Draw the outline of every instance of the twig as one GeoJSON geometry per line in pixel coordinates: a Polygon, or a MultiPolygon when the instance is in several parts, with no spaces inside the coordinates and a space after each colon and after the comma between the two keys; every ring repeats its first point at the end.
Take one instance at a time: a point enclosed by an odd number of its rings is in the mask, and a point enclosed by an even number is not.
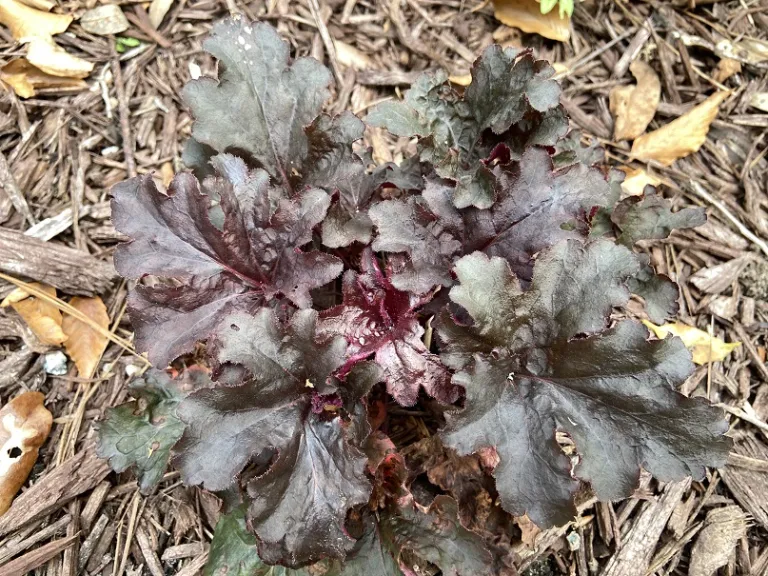
{"type": "Polygon", "coordinates": [[[24,196],[17,184],[11,172],[4,154],[0,150],[0,185],[5,191],[14,207],[24,218],[30,225],[37,224],[31,212],[24,196]]]}
{"type": "Polygon", "coordinates": [[[693,180],[689,180],[691,190],[697,195],[710,203],[723,213],[724,216],[733,223],[742,235],[759,247],[762,252],[768,256],[768,244],[753,233],[730,212],[723,203],[716,199],[708,192],[704,188],[701,184],[693,180]]]}
{"type": "Polygon", "coordinates": [[[719,403],[714,406],[722,409],[731,414],[755,426],[765,432],[768,432],[768,424],[756,417],[739,408],[723,403],[719,403]]]}
{"type": "Polygon", "coordinates": [[[338,63],[334,42],[323,19],[318,2],[318,0],[307,0],[325,48],[335,77],[339,87],[344,86],[344,78],[338,63]]]}
{"type": "Polygon", "coordinates": [[[122,144],[127,173],[130,178],[137,176],[136,166],[133,148],[133,139],[130,124],[130,111],[123,81],[121,65],[119,60],[116,55],[112,61],[112,69],[118,105],[120,120],[120,124],[122,135],[122,144]]]}

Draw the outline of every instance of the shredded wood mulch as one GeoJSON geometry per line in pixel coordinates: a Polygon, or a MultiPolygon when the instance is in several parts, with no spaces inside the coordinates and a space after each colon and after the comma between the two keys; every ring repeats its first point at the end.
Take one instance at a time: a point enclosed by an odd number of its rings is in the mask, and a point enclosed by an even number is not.
{"type": "MultiPolygon", "coordinates": [[[[706,396],[727,411],[736,445],[726,468],[709,472],[705,481],[662,484],[643,475],[635,496],[623,502],[597,503],[585,496],[579,519],[567,526],[540,532],[523,518],[507,539],[518,555],[521,573],[621,576],[656,574],[768,575],[768,279],[768,115],[753,107],[754,95],[768,91],[768,61],[747,63],[741,53],[724,62],[723,40],[768,39],[768,0],[585,1],[576,5],[570,44],[557,43],[504,26],[494,19],[491,2],[476,0],[225,0],[174,0],[158,30],[150,24],[143,5],[135,0],[118,1],[132,26],[120,35],[140,39],[143,44],[118,54],[114,37],[91,35],[75,21],[57,40],[67,51],[96,64],[84,90],[19,99],[9,88],[0,88],[0,273],[56,286],[62,296],[99,295],[105,300],[117,336],[131,340],[130,323],[124,312],[127,286],[112,269],[111,254],[120,237],[110,222],[109,188],[134,174],[153,173],[166,183],[181,167],[180,152],[193,122],[180,99],[180,89],[193,75],[215,75],[215,63],[201,48],[201,40],[215,21],[233,12],[271,22],[300,55],[312,55],[329,65],[337,82],[331,112],[348,109],[362,115],[374,103],[401,94],[421,71],[443,67],[456,76],[466,75],[474,58],[491,42],[530,47],[540,56],[562,65],[563,101],[575,126],[604,146],[611,164],[629,165],[629,145],[612,141],[613,123],[607,99],[612,87],[633,83],[628,64],[637,56],[650,63],[662,81],[662,100],[649,131],[671,121],[718,89],[731,90],[700,151],[669,166],[646,165],[678,208],[693,204],[707,208],[708,224],[646,245],[656,268],[681,284],[680,321],[742,344],[724,361],[701,366],[682,387],[685,394],[706,396]],[[720,81],[727,66],[738,71],[720,81]]],[[[22,493],[0,521],[0,575],[201,575],[220,505],[214,496],[182,486],[177,474],[170,472],[154,495],[142,496],[130,474],[116,475],[94,454],[95,427],[107,409],[127,400],[127,383],[146,363],[111,342],[93,379],[78,378],[74,365],[62,376],[45,372],[55,349],[42,345],[12,310],[0,309],[0,392],[3,402],[25,390],[42,391],[55,418],[53,430],[22,493]]],[[[369,128],[365,138],[377,161],[400,160],[415,144],[369,128]]],[[[23,53],[6,28],[0,27],[0,66],[23,53]]],[[[98,2],[63,0],[55,10],[78,15],[98,2]]],[[[423,438],[430,432],[414,425],[397,431],[401,441],[423,438]]],[[[0,298],[14,286],[0,280],[0,298]]]]}

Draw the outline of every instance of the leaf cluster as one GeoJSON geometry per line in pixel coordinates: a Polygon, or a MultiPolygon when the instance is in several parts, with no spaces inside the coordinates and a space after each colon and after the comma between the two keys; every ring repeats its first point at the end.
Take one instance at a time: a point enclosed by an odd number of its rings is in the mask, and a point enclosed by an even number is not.
{"type": "Polygon", "coordinates": [[[326,574],[411,575],[419,563],[436,565],[444,575],[514,574],[514,562],[497,538],[512,517],[525,514],[542,527],[573,519],[577,492],[590,488],[600,499],[613,500],[631,495],[642,467],[665,482],[723,464],[729,448],[723,414],[705,402],[676,392],[693,367],[680,339],[650,340],[646,329],[623,312],[633,294],[645,303],[647,315],[657,323],[676,313],[677,288],[668,278],[657,275],[635,243],[668,236],[672,229],[702,224],[703,210],[678,210],[649,187],[644,197],[621,199],[621,173],[601,167],[602,155],[570,132],[551,67],[528,52],[489,47],[473,66],[471,86],[459,92],[441,72],[422,76],[401,100],[385,101],[370,111],[366,122],[417,141],[417,154],[399,164],[375,165],[362,145],[365,123],[348,112],[332,117],[322,111],[331,94],[332,75],[315,59],[291,57],[289,47],[268,24],[232,19],[217,24],[203,47],[219,60],[218,77],[191,81],[183,95],[196,120],[183,158],[191,171],[178,174],[165,192],[147,175],[118,184],[112,192],[115,228],[131,239],[117,248],[114,264],[123,276],[137,280],[127,303],[138,347],[158,367],[132,385],[133,402],[112,410],[100,430],[100,450],[118,472],[134,465],[143,490],[152,490],[171,462],[186,483],[219,493],[230,506],[216,528],[208,574],[307,574],[306,567],[321,561],[326,574]],[[187,353],[203,341],[210,372],[185,370],[173,378],[160,369],[187,353]],[[406,422],[420,422],[421,435],[435,434],[427,445],[389,436],[406,422]],[[480,525],[470,509],[476,490],[485,493],[494,527],[480,525]]]}

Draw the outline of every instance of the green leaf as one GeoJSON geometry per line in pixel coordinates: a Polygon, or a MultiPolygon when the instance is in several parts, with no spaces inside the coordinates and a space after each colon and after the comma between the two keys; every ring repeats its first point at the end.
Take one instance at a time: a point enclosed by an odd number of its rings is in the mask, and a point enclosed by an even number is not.
{"type": "Polygon", "coordinates": [[[194,389],[211,383],[206,373],[200,370],[190,370],[173,381],[166,372],[152,369],[144,377],[133,382],[130,387],[132,395],[138,399],[109,410],[105,420],[99,427],[99,456],[107,458],[115,472],[123,472],[131,466],[135,467],[142,492],[148,492],[161,480],[168,466],[171,448],[183,434],[185,426],[176,413],[177,405],[194,389]]]}
{"type": "Polygon", "coordinates": [[[215,528],[208,561],[204,572],[204,576],[311,576],[307,569],[293,569],[280,566],[274,566],[263,563],[258,554],[256,537],[247,530],[245,519],[245,507],[241,506],[226,514],[221,516],[215,528]]]}

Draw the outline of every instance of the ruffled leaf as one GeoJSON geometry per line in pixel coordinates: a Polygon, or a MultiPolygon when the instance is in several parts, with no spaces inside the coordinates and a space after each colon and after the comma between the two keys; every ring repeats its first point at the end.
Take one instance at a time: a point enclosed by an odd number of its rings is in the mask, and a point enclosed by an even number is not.
{"type": "Polygon", "coordinates": [[[572,241],[555,247],[537,260],[531,287],[524,292],[504,261],[476,254],[463,258],[455,268],[461,284],[452,290],[451,299],[465,308],[474,321],[472,327],[451,323],[440,333],[446,341],[452,364],[465,367],[453,379],[467,390],[466,410],[450,415],[442,438],[462,455],[493,446],[501,459],[494,473],[504,508],[514,515],[526,514],[540,525],[563,524],[575,515],[573,495],[579,484],[573,477],[590,482],[599,499],[613,500],[628,496],[635,487],[641,465],[665,482],[688,475],[702,477],[705,465],[722,466],[731,444],[723,435],[728,429],[720,411],[699,399],[688,399],[675,391],[692,369],[689,353],[678,339],[648,342],[645,327],[627,320],[605,330],[610,308],[624,304],[630,295],[622,283],[636,272],[639,262],[629,251],[604,240],[583,247],[572,241]],[[574,469],[555,439],[555,430],[566,432],[574,441],[580,458],[574,469]],[[476,339],[469,348],[464,344],[471,336],[476,339]]]}
{"type": "Polygon", "coordinates": [[[147,493],[159,483],[168,467],[171,448],[183,434],[186,425],[177,416],[177,407],[184,397],[197,388],[210,385],[210,379],[203,370],[190,369],[174,380],[166,372],[152,369],[142,378],[133,381],[130,386],[131,393],[136,399],[109,410],[105,420],[100,424],[98,453],[100,457],[107,459],[115,472],[123,472],[132,466],[136,471],[142,492],[147,493]]]}

